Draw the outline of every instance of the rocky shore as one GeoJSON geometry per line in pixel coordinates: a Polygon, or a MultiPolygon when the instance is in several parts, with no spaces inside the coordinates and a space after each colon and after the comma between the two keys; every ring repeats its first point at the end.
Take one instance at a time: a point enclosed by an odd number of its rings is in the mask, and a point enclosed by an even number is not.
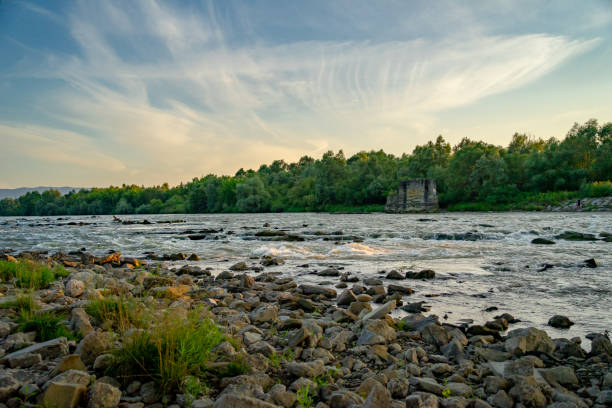
{"type": "MultiPolygon", "coordinates": [[[[457,326],[443,323],[435,316],[425,316],[420,305],[403,301],[411,292],[410,279],[435,279],[435,271],[422,271],[409,276],[363,279],[335,269],[316,271],[328,284],[308,285],[267,269],[284,261],[277,257],[244,260],[215,276],[208,270],[193,266],[174,268],[112,253],[99,257],[77,251],[69,255],[23,252],[17,256],[3,255],[3,264],[20,266],[15,275],[4,273],[0,290],[0,408],[33,407],[194,407],[317,407],[322,408],[383,407],[431,408],[594,407],[612,406],[612,345],[606,333],[590,333],[590,350],[583,350],[580,339],[551,339],[546,332],[535,328],[511,329],[520,310],[505,312],[483,325],[457,326]],[[52,279],[35,281],[30,274],[39,265],[48,265],[52,279]],[[402,319],[394,319],[390,312],[399,307],[412,312],[402,319]],[[43,326],[41,316],[58,316],[54,327],[43,326]],[[66,335],[43,340],[48,333],[62,333],[66,335]]],[[[560,328],[572,324],[562,316],[551,316],[550,324],[560,328]]]]}

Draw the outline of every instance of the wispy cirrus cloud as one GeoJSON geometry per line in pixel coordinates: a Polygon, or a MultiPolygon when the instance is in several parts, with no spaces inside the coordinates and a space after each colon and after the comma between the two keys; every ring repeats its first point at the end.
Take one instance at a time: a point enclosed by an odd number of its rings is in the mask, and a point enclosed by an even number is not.
{"type": "MultiPolygon", "coordinates": [[[[297,41],[274,44],[256,39],[237,45],[230,40],[233,25],[217,14],[212,4],[196,11],[171,9],[163,2],[144,1],[136,2],[79,3],[64,24],[80,51],[77,55],[48,55],[42,66],[9,75],[62,81],[62,85],[43,92],[37,97],[36,107],[54,123],[53,127],[33,126],[22,122],[0,127],[0,131],[31,138],[43,133],[41,146],[57,151],[88,151],[92,144],[105,153],[98,159],[112,163],[108,171],[124,171],[124,181],[149,183],[166,180],[176,182],[209,172],[232,172],[242,166],[254,166],[281,157],[292,160],[303,154],[317,155],[330,148],[382,148],[399,153],[416,144],[405,136],[414,135],[427,139],[437,113],[476,102],[488,96],[515,89],[540,78],[568,60],[596,46],[598,39],[584,40],[549,34],[497,35],[459,35],[455,37],[376,41],[297,41]]],[[[99,162],[70,159],[66,154],[54,157],[77,167],[99,162]]],[[[44,155],[29,152],[44,160],[44,155]]]]}

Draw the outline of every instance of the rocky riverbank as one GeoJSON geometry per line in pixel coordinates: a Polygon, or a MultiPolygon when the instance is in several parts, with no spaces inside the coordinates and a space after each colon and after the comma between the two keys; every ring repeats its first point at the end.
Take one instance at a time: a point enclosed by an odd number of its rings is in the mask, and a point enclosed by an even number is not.
{"type": "MultiPolygon", "coordinates": [[[[170,269],[159,263],[147,265],[144,261],[114,253],[100,257],[78,252],[72,255],[23,252],[16,258],[5,255],[0,302],[0,398],[4,406],[91,407],[294,407],[408,407],[482,408],[491,407],[600,407],[612,405],[612,344],[605,333],[592,333],[590,351],[582,349],[580,339],[551,339],[545,331],[533,328],[511,329],[518,311],[506,311],[484,325],[458,326],[441,323],[436,316],[424,316],[418,304],[404,304],[402,298],[413,290],[404,282],[360,278],[333,268],[317,271],[327,282],[320,285],[306,285],[278,272],[268,272],[268,267],[284,263],[280,258],[245,259],[213,277],[210,271],[192,265],[170,269]],[[399,320],[389,315],[398,306],[414,312],[399,320]],[[64,265],[52,268],[47,276],[38,265],[64,265]],[[54,327],[45,327],[41,318],[56,322],[54,327]],[[48,333],[66,334],[48,340],[48,333]],[[11,276],[9,263],[19,266],[11,276]],[[205,353],[201,347],[204,343],[211,348],[205,353]]],[[[435,279],[434,271],[421,271],[410,279],[435,279]]],[[[565,325],[572,323],[556,316],[550,324],[565,325]]]]}

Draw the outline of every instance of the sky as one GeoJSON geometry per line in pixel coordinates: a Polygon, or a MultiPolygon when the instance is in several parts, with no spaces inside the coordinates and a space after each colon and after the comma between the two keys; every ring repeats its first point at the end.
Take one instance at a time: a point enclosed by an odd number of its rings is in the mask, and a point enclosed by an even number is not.
{"type": "Polygon", "coordinates": [[[612,121],[612,0],[470,1],[322,0],[122,1],[32,1],[0,0],[0,189],[40,185],[86,187],[128,184],[158,185],[166,181],[172,185],[211,173],[232,175],[240,168],[255,168],[279,158],[291,163],[306,155],[318,158],[326,151],[343,149],[347,156],[362,150],[382,150],[399,155],[442,134],[452,145],[467,137],[506,146],[516,131],[544,138],[562,138],[574,123],[596,118],[603,122],[612,121]]]}

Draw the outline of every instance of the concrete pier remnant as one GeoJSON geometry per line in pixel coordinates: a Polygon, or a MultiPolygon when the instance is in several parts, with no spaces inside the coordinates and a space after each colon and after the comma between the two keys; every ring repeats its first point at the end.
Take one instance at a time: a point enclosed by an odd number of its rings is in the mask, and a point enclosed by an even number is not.
{"type": "Polygon", "coordinates": [[[400,182],[397,191],[392,192],[388,195],[385,208],[385,212],[392,213],[432,212],[438,210],[438,203],[435,179],[413,179],[400,182]]]}

